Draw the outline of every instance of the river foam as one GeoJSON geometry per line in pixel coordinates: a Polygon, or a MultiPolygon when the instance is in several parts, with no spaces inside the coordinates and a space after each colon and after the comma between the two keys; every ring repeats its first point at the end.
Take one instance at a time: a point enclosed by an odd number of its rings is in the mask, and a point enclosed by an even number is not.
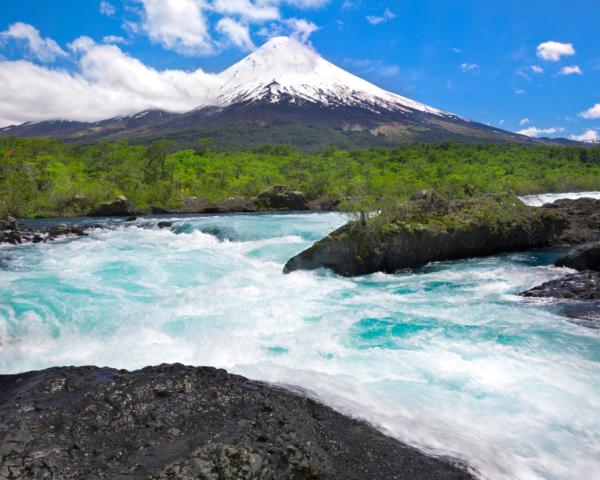
{"type": "Polygon", "coordinates": [[[280,215],[176,217],[172,229],[158,229],[156,218],[97,230],[84,239],[47,244],[0,248],[0,372],[9,373],[60,365],[90,364],[131,369],[166,362],[216,366],[257,379],[299,386],[341,411],[365,418],[394,436],[433,453],[465,459],[484,479],[567,480],[592,477],[600,468],[600,332],[574,323],[561,314],[560,306],[550,301],[517,297],[518,292],[561,275],[566,271],[549,266],[558,251],[533,252],[430,265],[418,271],[394,275],[376,274],[349,280],[324,271],[281,274],[286,260],[346,221],[338,214],[280,215]]]}
{"type": "Polygon", "coordinates": [[[587,192],[554,193],[529,195],[521,197],[520,198],[525,204],[536,207],[542,206],[542,205],[554,202],[561,199],[569,199],[573,200],[583,198],[587,198],[600,199],[600,192],[594,191],[587,192]]]}

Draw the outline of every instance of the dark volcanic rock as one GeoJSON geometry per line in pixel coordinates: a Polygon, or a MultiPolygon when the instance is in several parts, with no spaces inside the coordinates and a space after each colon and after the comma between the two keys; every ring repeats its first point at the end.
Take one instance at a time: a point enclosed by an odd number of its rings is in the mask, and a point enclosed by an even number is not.
{"type": "Polygon", "coordinates": [[[541,208],[561,212],[569,221],[569,227],[563,231],[557,240],[559,243],[568,245],[599,241],[600,239],[600,200],[588,198],[581,198],[576,200],[564,199],[558,200],[550,204],[546,204],[541,208]]]}
{"type": "Polygon", "coordinates": [[[75,225],[57,224],[48,229],[48,234],[51,240],[59,237],[68,235],[85,236],[86,234],[84,230],[80,227],[75,225]]]}
{"type": "Polygon", "coordinates": [[[256,199],[256,203],[261,210],[286,210],[290,211],[309,210],[310,208],[309,204],[302,192],[296,191],[284,186],[277,185],[260,193],[256,199]]]}
{"type": "Polygon", "coordinates": [[[0,377],[0,478],[13,479],[200,479],[207,480],[344,479],[407,479],[414,480],[473,479],[472,475],[448,461],[427,456],[384,435],[365,423],[349,418],[303,396],[215,369],[164,365],[133,372],[94,367],[60,368],[0,377]]]}
{"type": "Polygon", "coordinates": [[[575,248],[566,254],[560,257],[555,263],[556,266],[561,267],[566,267],[578,270],[589,270],[600,271],[600,242],[594,242],[596,243],[585,244],[575,248]]]}
{"type": "Polygon", "coordinates": [[[287,273],[297,270],[309,270],[324,267],[344,276],[360,275],[380,271],[392,273],[402,269],[420,266],[432,261],[440,261],[466,258],[541,247],[552,244],[568,225],[567,220],[558,212],[526,206],[516,198],[485,198],[443,203],[434,197],[412,201],[403,206],[393,219],[387,220],[380,216],[368,222],[364,216],[361,221],[350,222],[289,261],[283,270],[287,273]]]}
{"type": "MultiPolygon", "coordinates": [[[[600,300],[600,272],[584,271],[568,275],[564,277],[544,283],[520,294],[525,297],[534,297],[579,300],[600,300]]],[[[599,304],[597,308],[600,308],[599,304]]]]}
{"type": "Polygon", "coordinates": [[[18,244],[22,243],[23,239],[22,239],[18,224],[15,218],[9,216],[5,219],[0,219],[0,243],[5,243],[18,244]]]}
{"type": "Polygon", "coordinates": [[[99,217],[121,216],[128,217],[135,216],[135,211],[130,201],[125,196],[121,195],[114,200],[109,202],[105,202],[101,204],[96,208],[92,209],[88,214],[88,216],[99,217]]]}

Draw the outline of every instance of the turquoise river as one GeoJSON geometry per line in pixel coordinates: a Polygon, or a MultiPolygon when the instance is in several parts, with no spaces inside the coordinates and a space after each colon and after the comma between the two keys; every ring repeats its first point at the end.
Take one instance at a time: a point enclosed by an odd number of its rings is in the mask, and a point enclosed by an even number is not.
{"type": "Polygon", "coordinates": [[[132,369],[167,362],[217,366],[256,379],[299,386],[322,401],[346,413],[364,418],[396,437],[432,453],[462,458],[484,479],[563,480],[600,478],[600,331],[569,317],[567,304],[521,298],[516,293],[566,273],[550,265],[559,251],[539,251],[428,265],[419,271],[343,278],[324,271],[281,274],[285,261],[346,221],[342,214],[329,213],[208,216],[140,219],[128,224],[114,220],[81,239],[69,239],[46,244],[0,247],[0,373],[12,373],[55,366],[88,364],[132,369]],[[171,229],[158,229],[158,220],[175,222],[171,229]]]}

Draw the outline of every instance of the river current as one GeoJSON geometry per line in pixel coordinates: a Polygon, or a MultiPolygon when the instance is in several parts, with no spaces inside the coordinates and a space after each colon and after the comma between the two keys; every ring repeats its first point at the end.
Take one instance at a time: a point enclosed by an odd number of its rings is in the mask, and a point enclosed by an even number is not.
{"type": "Polygon", "coordinates": [[[328,213],[209,216],[140,219],[133,223],[106,221],[107,228],[93,230],[88,237],[35,245],[0,247],[0,373],[12,373],[61,365],[96,365],[131,369],[168,362],[221,367],[252,378],[298,386],[340,411],[364,418],[395,437],[433,453],[464,459],[483,479],[556,480],[590,479],[600,471],[600,331],[570,318],[564,304],[546,300],[520,298],[517,293],[567,272],[550,265],[560,251],[547,250],[428,265],[419,271],[343,278],[324,271],[281,274],[286,260],[345,222],[343,214],[328,213]],[[175,222],[170,229],[158,229],[158,220],[175,222]]]}

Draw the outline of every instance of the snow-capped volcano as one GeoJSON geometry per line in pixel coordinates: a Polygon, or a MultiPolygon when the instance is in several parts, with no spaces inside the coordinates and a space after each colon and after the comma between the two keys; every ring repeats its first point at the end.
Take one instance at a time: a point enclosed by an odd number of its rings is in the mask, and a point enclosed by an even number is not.
{"type": "Polygon", "coordinates": [[[284,37],[275,37],[248,56],[219,75],[220,85],[216,94],[218,104],[225,105],[258,101],[299,103],[306,102],[322,105],[328,107],[364,107],[376,112],[381,110],[407,112],[414,110],[437,115],[450,115],[439,110],[396,94],[388,92],[328,62],[310,47],[292,38],[284,37]]]}
{"type": "Polygon", "coordinates": [[[76,121],[48,121],[3,128],[0,134],[30,137],[56,137],[71,141],[122,140],[148,142],[158,138],[173,138],[183,145],[194,146],[200,138],[211,138],[219,148],[246,147],[268,144],[289,144],[304,148],[319,148],[325,146],[348,148],[364,146],[392,146],[408,142],[452,141],[535,142],[541,141],[477,123],[387,91],[338,67],[321,57],[312,47],[288,37],[277,37],[270,40],[245,58],[219,74],[211,75],[211,81],[187,85],[185,89],[192,103],[187,112],[173,112],[150,110],[91,123],[76,121]]]}

